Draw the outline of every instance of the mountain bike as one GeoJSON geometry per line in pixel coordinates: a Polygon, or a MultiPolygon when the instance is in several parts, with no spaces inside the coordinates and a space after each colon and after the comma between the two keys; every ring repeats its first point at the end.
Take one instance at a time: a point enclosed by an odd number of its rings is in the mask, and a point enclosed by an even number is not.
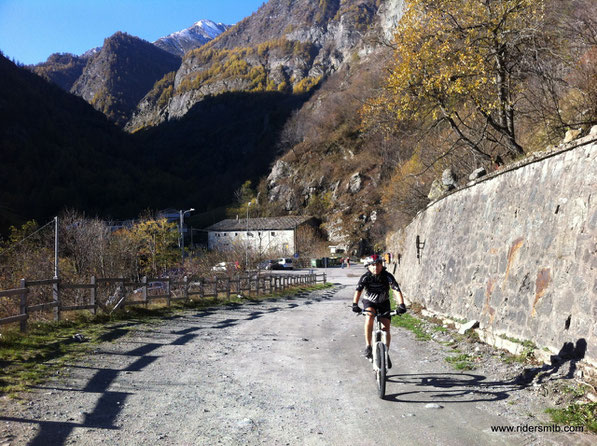
{"type": "Polygon", "coordinates": [[[361,315],[366,315],[363,313],[371,313],[374,317],[374,327],[372,351],[373,358],[369,360],[373,363],[373,368],[376,378],[378,393],[378,395],[382,400],[385,396],[386,384],[388,351],[386,342],[387,340],[387,335],[380,318],[389,318],[390,316],[399,315],[396,311],[392,311],[379,314],[366,310],[362,310],[361,315]]]}

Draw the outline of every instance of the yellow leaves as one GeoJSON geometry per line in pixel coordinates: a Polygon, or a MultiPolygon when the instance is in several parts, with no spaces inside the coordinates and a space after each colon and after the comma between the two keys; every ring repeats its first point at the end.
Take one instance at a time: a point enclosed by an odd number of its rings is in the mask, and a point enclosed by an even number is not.
{"type": "MultiPolygon", "coordinates": [[[[386,80],[384,93],[364,107],[364,115],[382,110],[393,113],[397,120],[419,118],[432,115],[435,120],[441,116],[439,107],[459,107],[470,101],[485,111],[497,110],[499,90],[496,79],[497,64],[495,55],[504,48],[508,48],[509,41],[520,35],[540,18],[534,15],[543,10],[543,0],[410,0],[394,35],[395,52],[389,75],[386,80]]],[[[517,93],[512,82],[507,85],[512,94],[517,93]]]]}
{"type": "Polygon", "coordinates": [[[132,228],[120,231],[119,236],[124,237],[133,243],[137,248],[137,255],[139,264],[143,272],[155,275],[172,263],[178,254],[176,246],[178,238],[177,224],[168,222],[166,218],[161,219],[149,219],[138,222],[132,228]]]}
{"type": "Polygon", "coordinates": [[[309,91],[317,85],[321,80],[321,76],[316,77],[308,77],[304,78],[297,83],[293,87],[293,94],[301,94],[309,91]]]}

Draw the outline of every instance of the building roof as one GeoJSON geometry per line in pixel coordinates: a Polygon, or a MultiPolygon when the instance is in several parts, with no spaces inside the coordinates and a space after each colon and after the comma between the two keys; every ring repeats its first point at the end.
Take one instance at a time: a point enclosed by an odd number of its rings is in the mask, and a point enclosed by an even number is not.
{"type": "Polygon", "coordinates": [[[229,219],[223,220],[206,228],[207,231],[246,231],[248,223],[248,230],[290,230],[314,218],[309,216],[286,216],[284,217],[256,218],[242,219],[229,219]]]}

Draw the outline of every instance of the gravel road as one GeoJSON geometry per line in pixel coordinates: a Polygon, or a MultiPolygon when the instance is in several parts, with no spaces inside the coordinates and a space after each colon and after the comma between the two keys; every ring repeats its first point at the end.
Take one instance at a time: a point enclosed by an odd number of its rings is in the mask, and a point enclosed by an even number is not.
{"type": "Polygon", "coordinates": [[[516,384],[514,369],[490,361],[469,372],[457,372],[444,361],[448,348],[436,342],[418,342],[410,332],[393,327],[392,358],[395,366],[390,371],[386,400],[378,399],[371,364],[359,356],[363,346],[362,319],[352,316],[349,306],[357,278],[364,270],[357,265],[349,270],[330,270],[334,288],[279,300],[252,302],[225,309],[191,311],[159,323],[139,326],[130,332],[116,326],[111,332],[113,340],[102,344],[82,361],[69,365],[63,374],[29,393],[20,401],[0,399],[0,445],[99,445],[350,445],[493,445],[594,444],[595,436],[584,434],[526,433],[492,433],[491,426],[538,426],[547,419],[543,412],[550,399],[529,387],[516,384]]]}

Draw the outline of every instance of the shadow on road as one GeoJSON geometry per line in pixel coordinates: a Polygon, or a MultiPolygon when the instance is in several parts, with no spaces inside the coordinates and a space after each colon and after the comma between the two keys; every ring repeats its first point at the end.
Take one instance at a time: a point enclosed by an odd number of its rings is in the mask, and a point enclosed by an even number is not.
{"type": "Polygon", "coordinates": [[[551,364],[546,364],[536,367],[525,368],[520,374],[510,379],[501,381],[488,381],[486,376],[470,373],[406,374],[388,375],[388,382],[406,385],[412,390],[413,385],[421,390],[414,390],[387,395],[385,399],[389,401],[415,403],[440,403],[444,404],[489,401],[497,401],[506,399],[513,393],[524,389],[530,386],[535,382],[540,383],[553,378],[562,368],[568,365],[569,369],[567,373],[558,379],[572,379],[577,368],[577,362],[583,358],[586,351],[587,343],[585,339],[581,338],[575,344],[570,342],[564,344],[558,355],[551,356],[551,364]]]}
{"type": "Polygon", "coordinates": [[[511,392],[520,390],[524,387],[511,382],[488,382],[484,375],[461,373],[440,373],[438,374],[404,374],[392,375],[388,377],[388,382],[406,385],[410,390],[413,386],[422,388],[418,390],[411,390],[390,395],[386,395],[386,400],[398,402],[419,403],[465,403],[485,401],[496,401],[506,399],[511,392]]]}
{"type": "MultiPolygon", "coordinates": [[[[301,300],[299,304],[291,302],[282,307],[280,299],[271,299],[279,305],[256,311],[251,311],[246,318],[230,318],[210,321],[209,316],[219,316],[230,310],[241,310],[244,304],[233,304],[223,308],[203,310],[186,317],[186,322],[190,324],[197,323],[201,325],[158,334],[161,340],[166,336],[177,336],[169,342],[160,343],[150,342],[130,342],[131,346],[136,347],[124,352],[113,352],[105,351],[97,353],[130,357],[132,362],[122,369],[99,368],[71,365],[71,367],[96,372],[81,387],[72,389],[52,387],[52,391],[58,393],[86,392],[100,394],[93,410],[84,414],[83,422],[65,421],[52,421],[0,416],[0,421],[34,424],[39,426],[39,430],[35,438],[28,444],[32,446],[51,445],[59,446],[66,444],[68,436],[76,428],[88,428],[113,430],[120,429],[114,423],[131,393],[110,391],[110,388],[120,374],[141,371],[161,357],[149,354],[166,345],[174,346],[188,344],[200,335],[192,333],[206,329],[224,329],[237,325],[240,321],[257,319],[273,312],[284,311],[325,299],[330,299],[339,289],[335,288],[327,291],[319,297],[310,294],[300,293],[284,300],[308,297],[312,300],[301,300]]],[[[143,325],[137,321],[116,326],[100,338],[103,341],[115,341],[130,332],[130,327],[143,325]]],[[[245,305],[256,304],[268,304],[264,301],[246,302],[245,305]]],[[[156,336],[155,330],[146,331],[147,337],[156,336]]],[[[180,319],[185,316],[176,315],[166,319],[180,319]]],[[[49,389],[49,387],[37,386],[38,389],[49,389]]],[[[64,397],[57,395],[57,400],[64,397]]]]}

